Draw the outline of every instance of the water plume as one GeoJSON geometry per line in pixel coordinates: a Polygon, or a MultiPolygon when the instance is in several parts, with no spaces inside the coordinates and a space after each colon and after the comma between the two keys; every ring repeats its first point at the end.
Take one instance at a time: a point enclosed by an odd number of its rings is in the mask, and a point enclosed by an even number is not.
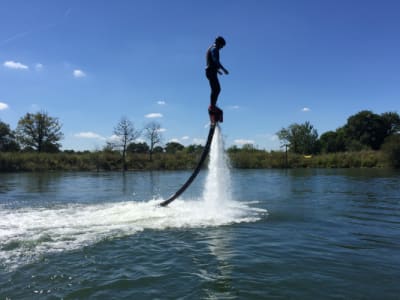
{"type": "Polygon", "coordinates": [[[203,196],[206,206],[212,209],[220,209],[227,206],[232,202],[231,179],[229,163],[229,159],[225,151],[224,142],[221,130],[217,125],[210,150],[208,171],[203,196]]]}

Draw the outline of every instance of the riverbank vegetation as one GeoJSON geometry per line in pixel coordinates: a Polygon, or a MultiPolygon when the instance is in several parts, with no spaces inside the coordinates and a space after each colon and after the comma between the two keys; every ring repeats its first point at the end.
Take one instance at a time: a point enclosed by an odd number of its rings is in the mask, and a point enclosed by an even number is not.
{"type": "MultiPolygon", "coordinates": [[[[201,152],[191,153],[185,149],[175,153],[154,153],[151,162],[147,153],[127,153],[125,165],[122,161],[121,154],[115,151],[77,152],[39,153],[32,152],[28,153],[0,153],[0,171],[44,171],[48,170],[85,171],[106,171],[121,170],[124,165],[124,170],[180,170],[193,169],[196,165],[201,152]]],[[[390,157],[383,151],[366,150],[355,152],[326,153],[315,155],[303,155],[292,153],[287,154],[282,151],[268,151],[251,148],[229,148],[228,152],[231,166],[235,168],[253,169],[270,168],[378,168],[393,167],[390,157]]],[[[399,161],[397,152],[397,164],[399,161]]]]}
{"type": "MultiPolygon", "coordinates": [[[[141,131],[135,129],[132,122],[123,117],[114,130],[115,140],[107,142],[102,150],[77,152],[72,150],[60,151],[62,135],[60,123],[57,118],[51,117],[44,111],[34,114],[27,113],[19,122],[15,131],[11,130],[9,125],[0,121],[0,171],[34,171],[57,170],[88,171],[99,170],[181,170],[194,168],[203,150],[203,146],[199,145],[185,146],[175,142],[170,142],[162,145],[161,125],[154,122],[150,123],[141,131]],[[144,136],[147,142],[137,142],[139,136],[144,136]]],[[[286,128],[282,128],[277,134],[282,144],[282,151],[268,151],[256,148],[250,144],[241,147],[233,146],[227,149],[232,167],[239,168],[340,168],[387,167],[400,168],[400,116],[394,112],[389,112],[379,115],[369,111],[362,111],[349,117],[345,125],[333,131],[328,131],[319,136],[317,131],[309,121],[302,124],[293,123],[286,128]]]]}

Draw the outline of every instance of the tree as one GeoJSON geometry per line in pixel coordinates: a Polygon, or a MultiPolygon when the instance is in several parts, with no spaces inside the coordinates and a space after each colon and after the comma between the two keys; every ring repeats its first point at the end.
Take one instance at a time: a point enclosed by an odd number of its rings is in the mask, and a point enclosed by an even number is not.
{"type": "Polygon", "coordinates": [[[15,139],[15,135],[14,134],[11,130],[8,124],[5,123],[0,121],[0,151],[3,152],[12,152],[17,151],[19,150],[19,146],[15,139]]]}
{"type": "Polygon", "coordinates": [[[383,152],[385,153],[388,160],[391,166],[395,168],[400,168],[400,136],[399,134],[396,134],[389,136],[385,141],[382,147],[383,152]]]}
{"type": "Polygon", "coordinates": [[[386,134],[383,122],[379,115],[375,114],[371,111],[365,110],[358,113],[349,117],[345,126],[346,136],[348,139],[348,143],[354,142],[358,142],[362,145],[366,146],[375,150],[380,148],[381,144],[382,144],[386,134]]]}
{"type": "Polygon", "coordinates": [[[42,111],[34,114],[28,113],[22,118],[19,120],[16,132],[17,139],[24,147],[31,148],[39,152],[57,152],[61,146],[58,142],[63,138],[63,134],[61,131],[61,125],[58,119],[50,116],[46,112],[42,111]]]}
{"type": "Polygon", "coordinates": [[[185,148],[185,152],[189,154],[202,153],[202,152],[204,148],[204,146],[202,145],[196,144],[192,144],[190,145],[185,148]]]}
{"type": "Polygon", "coordinates": [[[169,153],[174,154],[179,151],[181,151],[185,148],[184,147],[182,144],[175,142],[170,142],[165,145],[165,149],[166,153],[169,153]]]}
{"type": "Polygon", "coordinates": [[[277,132],[278,138],[281,140],[282,144],[288,145],[291,152],[302,154],[314,154],[319,151],[318,136],[317,130],[308,122],[303,123],[305,124],[299,124],[295,123],[291,125],[287,128],[283,128],[277,132]]]}
{"type": "Polygon", "coordinates": [[[149,160],[152,161],[152,157],[154,150],[155,146],[159,145],[161,143],[162,139],[161,126],[159,123],[155,122],[150,122],[145,126],[144,130],[144,134],[145,138],[149,141],[149,160]]]}
{"type": "Polygon", "coordinates": [[[400,133],[400,117],[398,113],[394,112],[386,112],[380,115],[383,121],[385,129],[386,129],[386,136],[389,136],[395,134],[400,133]]]}
{"type": "Polygon", "coordinates": [[[344,131],[341,127],[335,131],[328,131],[321,135],[319,140],[320,142],[321,150],[326,153],[329,153],[342,152],[346,150],[344,131]]]}
{"type": "Polygon", "coordinates": [[[118,139],[112,142],[113,147],[119,150],[122,154],[122,165],[123,171],[127,171],[126,157],[126,153],[128,145],[135,140],[141,135],[140,131],[135,130],[133,123],[128,119],[126,117],[122,117],[120,121],[114,129],[114,133],[118,139]]]}
{"type": "Polygon", "coordinates": [[[148,153],[149,151],[149,147],[146,142],[142,142],[140,143],[130,143],[128,146],[127,151],[131,153],[148,153]]]}
{"type": "Polygon", "coordinates": [[[160,146],[155,146],[153,150],[153,153],[163,153],[164,152],[164,148],[160,146]]]}

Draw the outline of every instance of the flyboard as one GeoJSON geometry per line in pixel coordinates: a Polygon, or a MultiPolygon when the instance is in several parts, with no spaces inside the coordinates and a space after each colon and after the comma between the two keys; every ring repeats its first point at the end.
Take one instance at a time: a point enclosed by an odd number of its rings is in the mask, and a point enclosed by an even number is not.
{"type": "Polygon", "coordinates": [[[219,108],[215,106],[210,106],[208,110],[210,118],[210,128],[206,144],[204,148],[201,156],[196,167],[191,175],[188,179],[177,192],[176,192],[167,199],[160,203],[160,206],[166,206],[180,196],[191,184],[198,174],[210,150],[211,145],[216,126],[217,126],[218,122],[223,122],[223,111],[219,108]]]}

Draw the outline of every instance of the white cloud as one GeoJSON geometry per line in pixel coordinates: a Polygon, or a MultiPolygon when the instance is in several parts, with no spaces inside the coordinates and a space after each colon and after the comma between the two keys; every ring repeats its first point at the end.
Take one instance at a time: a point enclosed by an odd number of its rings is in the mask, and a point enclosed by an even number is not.
{"type": "Polygon", "coordinates": [[[304,112],[309,112],[310,110],[310,108],[306,107],[304,107],[304,109],[303,107],[301,111],[304,112]]]}
{"type": "Polygon", "coordinates": [[[269,141],[275,141],[279,140],[278,136],[275,134],[268,133],[264,134],[260,134],[257,136],[263,139],[267,139],[269,141]]]}
{"type": "Polygon", "coordinates": [[[157,101],[157,104],[160,105],[164,105],[167,103],[164,101],[157,101]]]}
{"type": "Polygon", "coordinates": [[[40,105],[36,104],[34,104],[34,103],[30,105],[30,112],[37,112],[41,110],[41,109],[40,105]]]}
{"type": "Polygon", "coordinates": [[[161,128],[156,131],[160,132],[165,132],[168,130],[165,128],[161,128]]]}
{"type": "Polygon", "coordinates": [[[234,140],[234,143],[237,144],[242,145],[249,144],[253,144],[255,143],[254,140],[238,139],[234,140]]]}
{"type": "Polygon", "coordinates": [[[180,143],[179,139],[175,138],[171,138],[173,139],[170,139],[169,143],[170,142],[180,143]]]}
{"type": "Polygon", "coordinates": [[[3,110],[5,110],[9,108],[8,104],[4,103],[5,102],[0,102],[0,111],[3,110]]]}
{"type": "Polygon", "coordinates": [[[110,142],[119,142],[121,141],[121,137],[118,136],[114,134],[112,135],[106,139],[110,142]]]}
{"type": "Polygon", "coordinates": [[[188,140],[189,138],[189,136],[184,136],[180,139],[184,140],[188,140]]]}
{"type": "Polygon", "coordinates": [[[81,132],[74,135],[74,136],[78,138],[93,139],[105,140],[106,139],[102,136],[96,133],[92,132],[88,131],[90,132],[81,132]]]}
{"type": "Polygon", "coordinates": [[[236,110],[240,108],[238,105],[232,105],[234,106],[229,106],[230,109],[232,109],[236,110]]]}
{"type": "Polygon", "coordinates": [[[86,74],[81,70],[77,69],[73,71],[73,76],[76,78],[81,78],[86,77],[86,74]]]}
{"type": "Polygon", "coordinates": [[[193,138],[193,144],[198,144],[203,145],[205,142],[205,140],[201,138],[193,138]]]}
{"type": "Polygon", "coordinates": [[[9,108],[8,104],[3,102],[0,102],[0,110],[7,110],[5,109],[9,108]]]}
{"type": "Polygon", "coordinates": [[[139,138],[137,139],[133,142],[138,143],[144,143],[147,141],[141,138],[139,138]]]}
{"type": "Polygon", "coordinates": [[[278,141],[279,139],[278,135],[274,134],[273,135],[269,135],[269,139],[272,141],[278,141]]]}
{"type": "Polygon", "coordinates": [[[43,68],[43,64],[39,63],[38,62],[35,66],[35,68],[37,71],[41,71],[43,68]]]}
{"type": "Polygon", "coordinates": [[[19,62],[9,61],[5,61],[7,62],[4,62],[3,66],[11,69],[29,69],[29,67],[19,62]]]}
{"type": "Polygon", "coordinates": [[[144,116],[147,118],[161,118],[164,116],[160,113],[150,113],[144,116]]]}

